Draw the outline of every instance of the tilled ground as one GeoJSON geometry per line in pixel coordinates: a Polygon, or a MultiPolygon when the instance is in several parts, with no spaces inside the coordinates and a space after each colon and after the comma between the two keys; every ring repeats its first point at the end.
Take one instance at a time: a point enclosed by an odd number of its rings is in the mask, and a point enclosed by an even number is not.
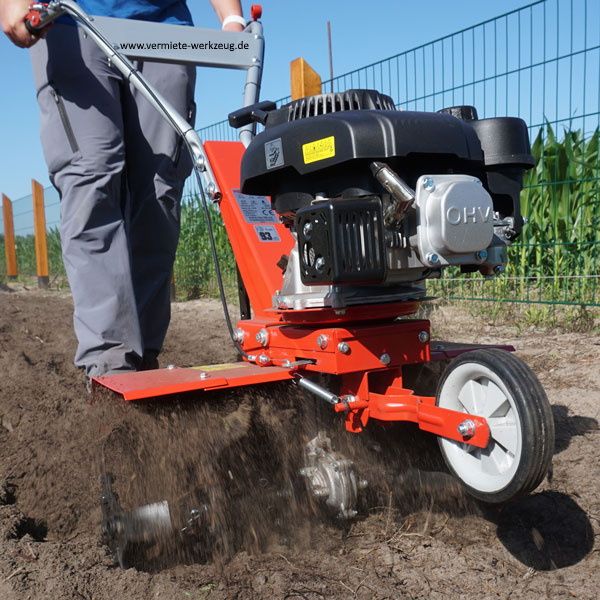
{"type": "MultiPolygon", "coordinates": [[[[600,449],[598,427],[600,408],[600,335],[529,332],[518,335],[515,326],[494,327],[457,309],[442,308],[432,314],[437,337],[455,341],[510,342],[541,378],[553,407],[558,437],[552,475],[534,495],[501,508],[489,509],[468,499],[445,471],[434,441],[410,427],[377,430],[347,442],[359,465],[372,461],[373,471],[366,474],[376,488],[362,518],[347,528],[316,520],[287,487],[298,452],[315,422],[311,400],[281,386],[264,387],[252,393],[222,394],[207,403],[157,403],[147,407],[127,405],[104,393],[89,401],[82,379],[71,363],[74,350],[70,298],[50,293],[0,291],[0,599],[91,599],[358,598],[598,598],[600,511],[600,449]],[[215,544],[209,556],[173,554],[161,562],[149,562],[144,571],[118,569],[99,538],[99,472],[103,447],[119,474],[124,499],[153,501],[180,494],[198,476],[213,492],[215,544]],[[269,500],[276,485],[278,502],[269,500]]],[[[173,321],[162,362],[189,365],[232,360],[218,304],[212,301],[175,304],[173,321]]]]}

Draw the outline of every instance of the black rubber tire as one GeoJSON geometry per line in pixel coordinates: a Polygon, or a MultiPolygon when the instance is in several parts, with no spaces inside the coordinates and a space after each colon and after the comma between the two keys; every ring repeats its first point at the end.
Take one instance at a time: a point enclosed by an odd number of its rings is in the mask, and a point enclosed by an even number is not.
{"type": "Polygon", "coordinates": [[[524,362],[509,352],[497,349],[477,349],[463,354],[451,361],[440,380],[436,397],[439,403],[440,393],[450,373],[459,366],[468,363],[475,363],[488,368],[501,379],[514,400],[521,424],[522,449],[518,465],[513,477],[504,488],[493,492],[485,492],[474,488],[462,481],[448,460],[439,439],[442,454],[451,473],[459,479],[469,494],[482,501],[493,504],[504,503],[529,493],[539,486],[549,471],[554,451],[554,418],[545,391],[536,376],[524,362]]]}

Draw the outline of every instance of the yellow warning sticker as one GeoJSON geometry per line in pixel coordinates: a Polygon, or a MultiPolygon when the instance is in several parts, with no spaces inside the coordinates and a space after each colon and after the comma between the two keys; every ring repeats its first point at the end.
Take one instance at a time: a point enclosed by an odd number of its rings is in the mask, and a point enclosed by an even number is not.
{"type": "Polygon", "coordinates": [[[302,149],[303,153],[304,163],[307,164],[333,157],[335,156],[335,140],[334,136],[331,136],[303,144],[302,149]]]}

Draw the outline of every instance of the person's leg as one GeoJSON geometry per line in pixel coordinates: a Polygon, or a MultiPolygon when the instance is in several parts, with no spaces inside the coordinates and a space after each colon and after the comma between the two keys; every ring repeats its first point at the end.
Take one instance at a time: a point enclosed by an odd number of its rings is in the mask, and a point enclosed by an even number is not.
{"type": "MultiPolygon", "coordinates": [[[[137,91],[133,90],[125,108],[124,119],[126,154],[126,168],[131,207],[129,218],[129,233],[132,273],[143,344],[144,367],[156,367],[156,358],[161,350],[170,320],[170,283],[179,235],[180,203],[184,182],[191,170],[191,162],[187,150],[170,125],[137,91]]],[[[138,66],[143,75],[178,112],[193,123],[195,109],[193,98],[195,79],[195,67],[154,63],[143,63],[138,66]]]]}
{"type": "Polygon", "coordinates": [[[36,86],[41,113],[41,139],[51,178],[61,197],[61,237],[64,262],[74,301],[74,325],[78,343],[75,364],[85,369],[88,376],[138,368],[143,352],[130,266],[129,249],[123,213],[126,196],[124,172],[125,157],[121,97],[127,90],[119,73],[109,65],[103,54],[73,26],[55,25],[31,51],[36,86]]]}

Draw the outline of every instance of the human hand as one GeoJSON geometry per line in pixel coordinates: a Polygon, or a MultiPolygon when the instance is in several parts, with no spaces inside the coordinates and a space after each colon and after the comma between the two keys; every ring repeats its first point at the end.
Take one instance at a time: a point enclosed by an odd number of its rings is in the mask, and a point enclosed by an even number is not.
{"type": "Polygon", "coordinates": [[[25,17],[29,11],[30,0],[0,0],[0,24],[3,31],[15,45],[24,48],[30,47],[36,43],[39,38],[31,34],[27,29],[25,25],[25,17]]]}

